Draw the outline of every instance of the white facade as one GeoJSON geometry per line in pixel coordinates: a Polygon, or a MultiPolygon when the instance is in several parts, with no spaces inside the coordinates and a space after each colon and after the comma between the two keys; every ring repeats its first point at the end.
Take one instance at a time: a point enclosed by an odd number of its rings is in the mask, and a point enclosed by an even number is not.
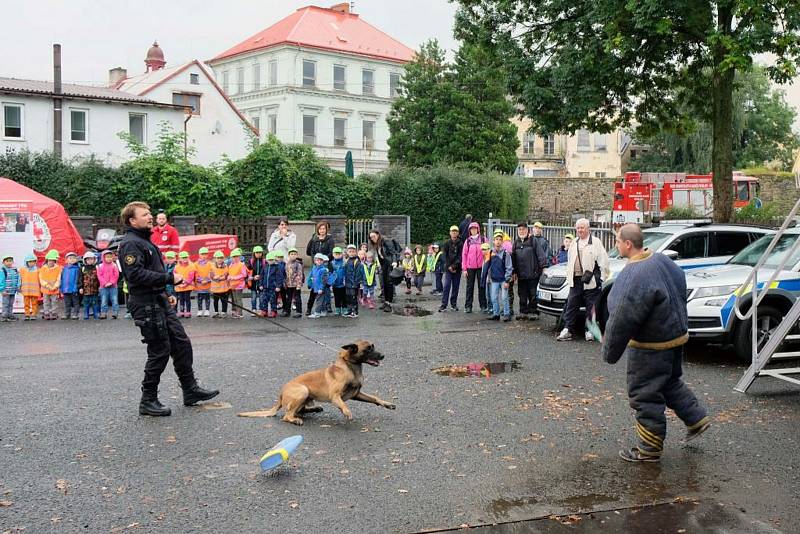
{"type": "MultiPolygon", "coordinates": [[[[107,163],[116,166],[132,158],[123,140],[119,137],[119,133],[131,133],[131,127],[137,134],[141,131],[143,144],[151,148],[155,147],[160,124],[166,123],[179,132],[183,126],[183,111],[177,108],[138,104],[134,103],[65,97],[63,101],[62,124],[62,156],[65,160],[80,157],[94,156],[107,163]]],[[[53,100],[46,95],[17,94],[0,91],[0,151],[10,150],[53,151],[53,100]]]]}
{"type": "Polygon", "coordinates": [[[252,141],[257,136],[253,128],[226,97],[213,79],[212,75],[196,60],[186,64],[171,68],[158,70],[122,80],[115,87],[159,102],[193,106],[194,111],[184,116],[189,119],[186,125],[188,144],[195,154],[189,158],[200,165],[207,165],[228,158],[235,160],[243,158],[249,153],[252,141]]]}
{"type": "Polygon", "coordinates": [[[356,174],[376,172],[388,167],[388,117],[393,99],[391,91],[396,89],[404,69],[401,63],[352,54],[285,45],[234,56],[229,59],[214,60],[212,64],[216,79],[235,104],[259,130],[263,139],[271,133],[284,143],[303,143],[311,145],[330,167],[343,171],[347,150],[352,152],[356,174]],[[345,74],[334,82],[335,71],[345,74]],[[372,76],[372,85],[367,82],[372,76]]]}

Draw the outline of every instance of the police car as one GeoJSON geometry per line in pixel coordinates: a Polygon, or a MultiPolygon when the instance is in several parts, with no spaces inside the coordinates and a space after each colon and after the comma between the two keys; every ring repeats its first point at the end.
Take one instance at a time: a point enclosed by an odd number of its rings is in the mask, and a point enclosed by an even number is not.
{"type": "MultiPolygon", "coordinates": [[[[739,300],[742,313],[749,309],[752,287],[743,287],[744,282],[769,245],[773,236],[765,236],[744,249],[724,265],[687,272],[687,303],[690,339],[717,343],[732,344],[737,356],[744,361],[750,362],[752,358],[752,318],[745,321],[738,320],[733,308],[739,300]]],[[[764,343],[800,294],[800,251],[796,251],[778,274],[758,308],[757,312],[759,345],[764,343]]],[[[800,236],[800,229],[789,229],[780,238],[773,251],[758,273],[759,289],[771,278],[786,253],[800,236]]]]}
{"type": "MultiPolygon", "coordinates": [[[[685,270],[696,269],[723,264],[735,254],[764,235],[774,233],[768,229],[751,226],[711,224],[704,223],[667,224],[643,230],[645,247],[655,252],[663,253],[675,259],[677,264],[685,270]]],[[[540,279],[537,293],[539,310],[544,314],[560,317],[569,293],[566,264],[560,264],[546,269],[540,279]]],[[[611,280],[625,267],[626,260],[619,257],[619,252],[615,248],[609,251],[611,280]]]]}

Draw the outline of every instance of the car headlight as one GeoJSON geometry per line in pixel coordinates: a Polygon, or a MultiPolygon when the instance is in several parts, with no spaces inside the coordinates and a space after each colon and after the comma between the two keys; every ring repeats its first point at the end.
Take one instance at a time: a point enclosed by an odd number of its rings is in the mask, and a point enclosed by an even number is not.
{"type": "Polygon", "coordinates": [[[738,289],[739,285],[727,285],[723,286],[702,287],[695,290],[692,296],[692,300],[700,298],[728,296],[733,293],[738,289]]]}

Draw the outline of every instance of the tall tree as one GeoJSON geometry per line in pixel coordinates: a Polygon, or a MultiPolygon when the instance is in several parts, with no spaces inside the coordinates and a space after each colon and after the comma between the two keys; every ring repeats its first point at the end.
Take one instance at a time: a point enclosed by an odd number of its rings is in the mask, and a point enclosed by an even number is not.
{"type": "Polygon", "coordinates": [[[457,36],[490,46],[501,58],[509,74],[509,89],[541,131],[574,131],[583,127],[602,132],[637,122],[642,133],[654,133],[664,128],[685,132],[693,114],[709,122],[712,129],[712,171],[714,175],[714,220],[727,222],[732,216],[733,124],[733,96],[735,73],[750,71],[755,54],[773,53],[774,61],[767,71],[772,80],[783,83],[795,76],[800,55],[800,9],[795,0],[458,0],[461,7],[457,15],[457,36]]]}
{"type": "Polygon", "coordinates": [[[463,45],[458,51],[453,65],[445,62],[445,54],[436,41],[429,41],[422,46],[414,61],[407,65],[400,96],[395,102],[388,120],[390,132],[389,145],[389,158],[391,162],[413,167],[419,167],[440,164],[459,164],[481,170],[493,169],[503,172],[512,172],[517,164],[516,149],[518,145],[516,129],[509,121],[514,114],[513,103],[507,98],[505,75],[496,58],[478,45],[463,45]]]}

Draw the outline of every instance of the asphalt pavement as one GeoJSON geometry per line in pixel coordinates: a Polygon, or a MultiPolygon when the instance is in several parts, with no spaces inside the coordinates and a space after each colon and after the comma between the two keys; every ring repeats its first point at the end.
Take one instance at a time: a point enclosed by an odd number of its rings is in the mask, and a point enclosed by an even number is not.
{"type": "Polygon", "coordinates": [[[436,313],[436,299],[399,296],[396,306],[400,315],[364,310],[360,318],[277,319],[293,332],[262,319],[222,320],[195,318],[184,320],[195,349],[195,372],[203,385],[221,389],[217,406],[183,408],[178,383],[170,365],[163,377],[159,398],[174,410],[169,418],[139,417],[137,410],[145,351],[131,320],[70,321],[0,324],[0,392],[0,532],[253,532],[364,533],[442,531],[473,526],[480,532],[638,532],[646,516],[650,532],[800,532],[799,442],[800,388],[761,378],[746,396],[731,389],[745,369],[723,348],[689,347],[685,378],[714,416],[713,428],[690,446],[680,444],[683,424],[670,414],[666,448],[661,464],[635,465],[621,461],[617,453],[636,439],[625,389],[625,361],[611,367],[600,361],[597,343],[554,341],[553,321],[498,323],[476,313],[436,313]],[[397,411],[351,401],[352,423],[330,404],[299,428],[279,420],[238,418],[235,413],[271,407],[282,384],[297,374],[331,363],[337,347],[359,338],[371,340],[387,356],[379,368],[366,367],[364,390],[396,403],[397,411]],[[257,461],[275,442],[299,433],[305,441],[283,468],[262,474],[257,461]],[[486,377],[441,375],[431,369],[454,364],[519,361],[520,368],[486,377]],[[406,302],[435,313],[421,317],[401,315],[406,302]]]}

